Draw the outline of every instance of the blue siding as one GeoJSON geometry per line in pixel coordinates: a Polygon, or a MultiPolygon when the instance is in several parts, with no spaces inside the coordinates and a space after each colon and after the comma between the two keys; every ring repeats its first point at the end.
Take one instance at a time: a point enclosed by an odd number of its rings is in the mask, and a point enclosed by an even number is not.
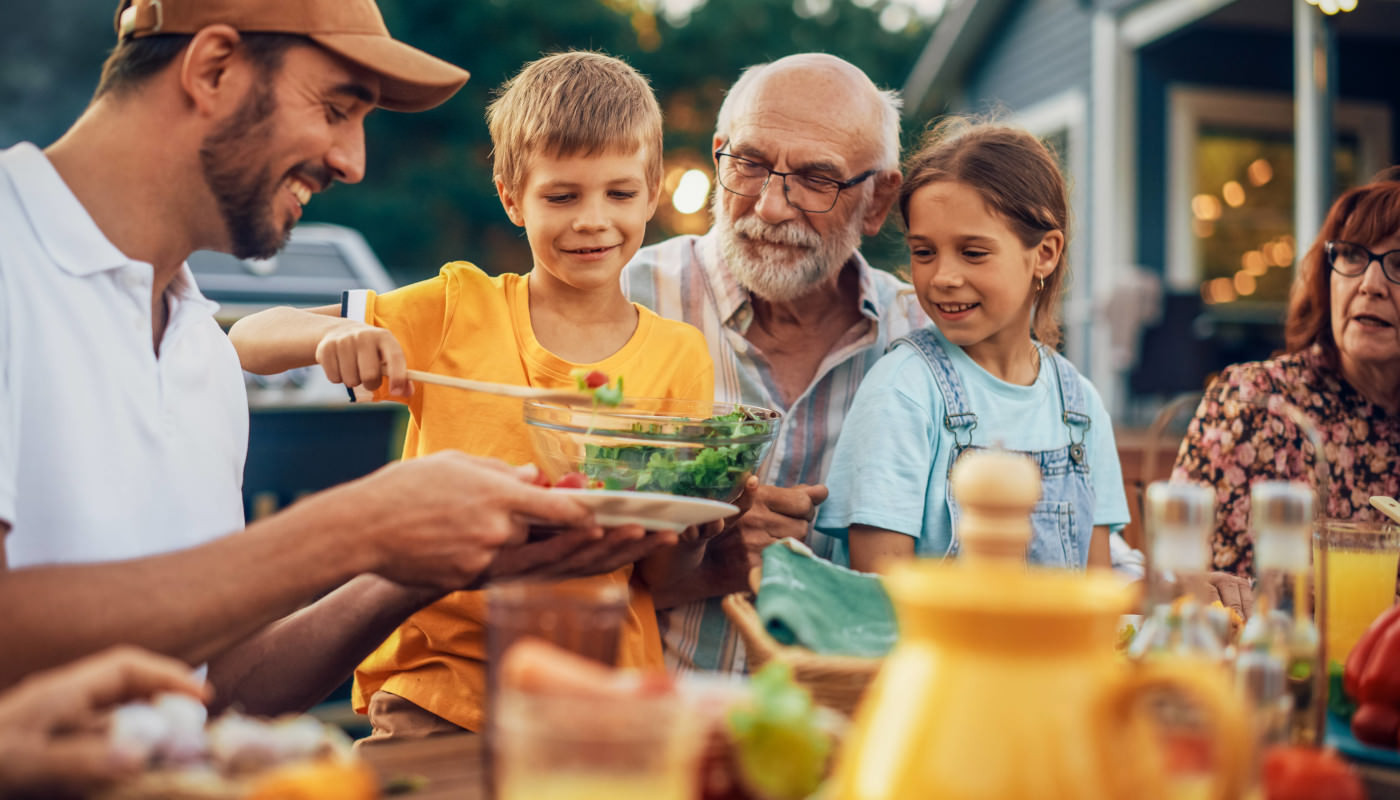
{"type": "Polygon", "coordinates": [[[981,111],[999,105],[1013,110],[1023,109],[1071,88],[1089,89],[1091,61],[1091,17],[1078,0],[1019,0],[1008,9],[997,33],[987,44],[984,53],[969,67],[963,95],[965,109],[981,111]]]}

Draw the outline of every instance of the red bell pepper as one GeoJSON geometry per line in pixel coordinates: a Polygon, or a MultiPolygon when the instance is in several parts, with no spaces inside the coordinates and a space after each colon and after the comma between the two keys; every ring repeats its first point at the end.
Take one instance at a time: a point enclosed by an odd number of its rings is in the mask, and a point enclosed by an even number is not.
{"type": "Polygon", "coordinates": [[[1362,675],[1371,658],[1371,654],[1382,634],[1389,630],[1400,617],[1400,605],[1395,605],[1376,618],[1353,648],[1347,658],[1344,667],[1343,680],[1345,691],[1353,700],[1364,702],[1362,695],[1362,675]]]}

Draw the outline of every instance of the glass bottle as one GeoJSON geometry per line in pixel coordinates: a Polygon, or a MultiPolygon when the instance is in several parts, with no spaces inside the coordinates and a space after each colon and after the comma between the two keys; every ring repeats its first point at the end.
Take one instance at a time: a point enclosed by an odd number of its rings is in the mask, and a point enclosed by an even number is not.
{"type": "Polygon", "coordinates": [[[1314,493],[1306,484],[1280,481],[1259,481],[1251,487],[1251,525],[1254,544],[1255,609],[1242,632],[1236,671],[1241,687],[1254,706],[1262,744],[1317,744],[1319,693],[1316,689],[1320,637],[1313,618],[1312,605],[1310,549],[1314,506],[1314,493]]]}
{"type": "Polygon", "coordinates": [[[1191,591],[1191,587],[1203,587],[1210,560],[1209,537],[1214,525],[1214,492],[1208,487],[1193,484],[1160,482],[1149,484],[1146,491],[1144,527],[1149,541],[1149,556],[1143,626],[1128,648],[1128,656],[1136,660],[1171,654],[1222,664],[1226,654],[1224,638],[1218,622],[1209,614],[1209,604],[1191,591]]]}

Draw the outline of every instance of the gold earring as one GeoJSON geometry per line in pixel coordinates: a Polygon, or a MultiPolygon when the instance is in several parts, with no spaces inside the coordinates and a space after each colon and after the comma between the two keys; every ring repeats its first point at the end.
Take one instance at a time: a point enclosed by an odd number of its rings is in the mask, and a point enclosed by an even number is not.
{"type": "Polygon", "coordinates": [[[1038,291],[1043,292],[1045,288],[1045,280],[1043,276],[1039,280],[1039,284],[1038,291]]]}

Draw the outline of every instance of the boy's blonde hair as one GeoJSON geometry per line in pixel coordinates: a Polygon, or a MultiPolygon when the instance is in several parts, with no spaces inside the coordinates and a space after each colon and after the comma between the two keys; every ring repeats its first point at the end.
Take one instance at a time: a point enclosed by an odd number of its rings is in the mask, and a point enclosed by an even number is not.
{"type": "Polygon", "coordinates": [[[659,184],[662,168],[662,114],[648,80],[629,65],[616,58],[590,50],[551,54],[528,64],[500,88],[497,98],[488,106],[486,117],[493,146],[493,172],[509,191],[518,192],[524,182],[531,158],[538,154],[562,156],[636,152],[645,149],[647,179],[652,188],[659,184]]]}

